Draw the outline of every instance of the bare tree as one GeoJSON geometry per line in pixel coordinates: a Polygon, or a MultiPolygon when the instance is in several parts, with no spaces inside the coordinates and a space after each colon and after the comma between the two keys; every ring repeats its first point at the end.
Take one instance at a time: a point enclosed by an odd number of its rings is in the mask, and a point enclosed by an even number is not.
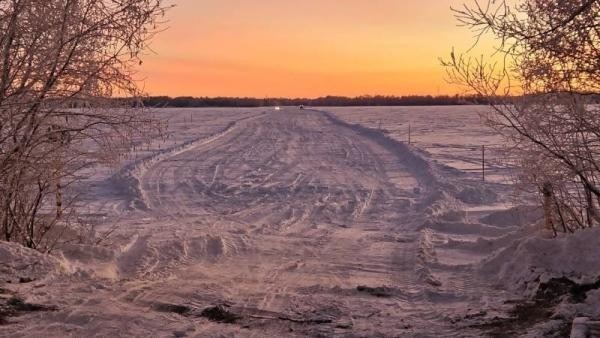
{"type": "Polygon", "coordinates": [[[117,161],[136,133],[147,130],[155,125],[145,111],[124,100],[116,100],[112,97],[138,97],[140,93],[134,80],[135,69],[149,40],[157,31],[166,9],[162,0],[0,0],[0,238],[7,241],[16,241],[33,248],[48,251],[67,229],[73,196],[64,196],[65,187],[77,181],[78,170],[93,163],[117,161]]]}
{"type": "Polygon", "coordinates": [[[479,95],[497,98],[491,113],[484,119],[508,140],[509,150],[517,159],[523,171],[522,181],[537,187],[544,201],[547,217],[547,225],[555,231],[560,230],[567,232],[600,224],[600,105],[600,0],[541,0],[499,1],[488,0],[484,2],[476,1],[453,11],[459,22],[476,33],[476,41],[491,35],[498,43],[497,51],[492,59],[474,58],[466,54],[457,55],[453,52],[448,60],[444,60],[451,81],[465,86],[479,95]]]}

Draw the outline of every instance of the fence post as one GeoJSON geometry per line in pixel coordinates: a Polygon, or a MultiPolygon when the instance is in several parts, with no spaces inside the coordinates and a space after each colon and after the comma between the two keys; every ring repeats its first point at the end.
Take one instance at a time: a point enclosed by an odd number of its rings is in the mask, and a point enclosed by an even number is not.
{"type": "Polygon", "coordinates": [[[484,183],[485,181],[485,145],[482,145],[482,179],[484,183]]]}

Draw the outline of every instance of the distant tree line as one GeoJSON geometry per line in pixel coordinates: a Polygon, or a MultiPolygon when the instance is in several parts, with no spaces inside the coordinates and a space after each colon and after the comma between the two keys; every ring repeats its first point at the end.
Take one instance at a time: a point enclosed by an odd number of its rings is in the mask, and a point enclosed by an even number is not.
{"type": "Polygon", "coordinates": [[[429,95],[423,96],[386,96],[378,95],[376,96],[360,96],[356,97],[328,96],[316,98],[262,98],[240,97],[175,97],[161,96],[147,97],[142,100],[144,105],[150,107],[251,107],[274,106],[297,106],[301,105],[310,106],[422,106],[445,105],[488,104],[495,98],[474,95],[472,96],[461,96],[457,95],[451,96],[433,96],[429,95]]]}

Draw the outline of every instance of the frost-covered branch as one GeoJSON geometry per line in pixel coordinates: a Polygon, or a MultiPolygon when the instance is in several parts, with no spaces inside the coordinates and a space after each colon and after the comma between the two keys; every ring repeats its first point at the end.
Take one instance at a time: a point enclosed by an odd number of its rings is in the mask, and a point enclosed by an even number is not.
{"type": "Polygon", "coordinates": [[[539,187],[540,192],[551,190],[553,213],[551,223],[567,231],[577,228],[600,225],[600,108],[597,101],[600,96],[600,0],[524,0],[511,5],[504,1],[488,1],[484,4],[478,1],[454,11],[459,23],[475,31],[477,38],[490,37],[498,41],[497,54],[503,55],[502,62],[490,62],[484,58],[474,59],[467,54],[452,54],[444,63],[450,81],[464,86],[482,96],[506,96],[508,104],[493,104],[493,113],[484,116],[485,120],[507,139],[508,147],[520,160],[523,171],[522,182],[539,187]]]}
{"type": "Polygon", "coordinates": [[[108,100],[115,96],[137,98],[141,94],[134,79],[135,67],[140,64],[143,51],[147,48],[147,43],[159,29],[166,10],[163,0],[0,0],[0,235],[3,240],[20,242],[30,247],[46,250],[65,232],[67,210],[65,188],[78,179],[74,172],[87,165],[101,161],[116,161],[135,135],[146,134],[160,127],[142,108],[132,108],[131,104],[115,107],[116,100],[108,100]]]}

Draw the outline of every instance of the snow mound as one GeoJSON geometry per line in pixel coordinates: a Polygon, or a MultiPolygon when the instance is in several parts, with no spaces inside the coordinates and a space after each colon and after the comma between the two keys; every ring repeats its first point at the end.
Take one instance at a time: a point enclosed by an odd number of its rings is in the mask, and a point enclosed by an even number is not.
{"type": "Polygon", "coordinates": [[[136,234],[130,240],[117,250],[105,247],[81,244],[64,244],[56,253],[61,259],[61,264],[66,273],[81,277],[114,280],[135,279],[153,280],[170,277],[175,269],[191,262],[207,261],[214,262],[240,253],[247,250],[249,245],[245,236],[241,235],[234,236],[218,235],[196,235],[185,238],[176,236],[172,237],[163,234],[155,236],[149,235],[140,236],[136,234]]]}
{"type": "MultiPolygon", "coordinates": [[[[424,213],[430,223],[439,222],[456,222],[465,221],[467,215],[462,206],[461,203],[441,189],[434,192],[421,203],[425,206],[424,213]]],[[[429,226],[427,223],[425,226],[429,226]]]]}
{"type": "Polygon", "coordinates": [[[22,280],[40,280],[55,272],[59,271],[61,266],[59,262],[56,258],[22,246],[16,243],[12,243],[0,241],[0,283],[8,282],[13,283],[22,280]]]}
{"type": "Polygon", "coordinates": [[[600,276],[600,228],[587,229],[570,235],[562,235],[558,238],[545,238],[540,233],[529,228],[523,230],[524,236],[505,248],[497,252],[488,259],[481,263],[478,270],[483,276],[500,281],[506,287],[514,289],[516,285],[518,291],[530,296],[535,292],[539,282],[544,282],[554,277],[567,277],[574,281],[584,283],[592,282],[600,276]]]}
{"type": "Polygon", "coordinates": [[[88,277],[95,274],[98,277],[116,279],[117,273],[114,262],[115,258],[115,252],[108,248],[93,245],[77,244],[63,244],[57,253],[62,256],[62,264],[68,274],[88,277]]]}

